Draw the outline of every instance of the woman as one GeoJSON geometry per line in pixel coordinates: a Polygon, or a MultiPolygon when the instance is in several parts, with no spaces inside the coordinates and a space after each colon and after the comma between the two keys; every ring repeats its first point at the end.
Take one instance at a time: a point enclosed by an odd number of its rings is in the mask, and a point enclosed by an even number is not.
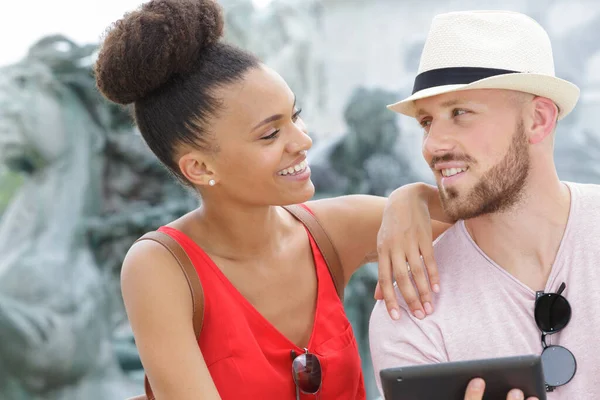
{"type": "MultiPolygon", "coordinates": [[[[311,144],[293,94],[281,77],[250,54],[219,41],[224,26],[220,7],[212,0],[155,0],[114,23],[103,44],[95,67],[98,87],[105,97],[119,104],[134,104],[135,121],[150,149],[176,178],[200,194],[202,206],[160,229],[178,241],[193,262],[203,286],[205,300],[204,325],[199,340],[194,337],[191,318],[192,302],[186,281],[171,254],[156,242],[142,241],[132,246],[123,263],[122,290],[126,308],[146,373],[157,399],[294,399],[302,392],[315,392],[323,399],[365,399],[365,393],[357,348],[353,333],[318,248],[305,227],[280,206],[302,203],[317,217],[339,252],[346,285],[352,275],[377,249],[377,236],[387,199],[367,196],[353,196],[308,202],[314,193],[305,156],[311,144]],[[323,371],[315,390],[295,386],[291,358],[304,352],[317,356],[323,371]]],[[[420,186],[398,190],[393,197],[399,206],[390,208],[391,220],[402,220],[396,213],[407,213],[419,207],[432,192],[420,186]]],[[[400,245],[415,248],[431,246],[431,229],[420,244],[415,241],[400,245]]],[[[414,225],[430,228],[426,207],[414,225]]]]}

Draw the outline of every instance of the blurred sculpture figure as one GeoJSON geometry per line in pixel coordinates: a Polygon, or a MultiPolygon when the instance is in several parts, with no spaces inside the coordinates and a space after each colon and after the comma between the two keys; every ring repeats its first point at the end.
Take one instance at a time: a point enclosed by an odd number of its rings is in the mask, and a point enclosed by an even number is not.
{"type": "Polygon", "coordinates": [[[566,128],[558,129],[556,136],[556,152],[557,168],[562,179],[569,181],[576,181],[584,183],[600,183],[600,167],[597,161],[600,157],[600,134],[596,121],[596,117],[600,104],[600,50],[588,58],[584,66],[581,81],[582,92],[577,112],[572,119],[572,123],[566,128]]]}
{"type": "Polygon", "coordinates": [[[303,108],[309,125],[318,124],[318,115],[323,111],[325,87],[324,72],[324,58],[317,40],[322,39],[320,23],[320,12],[322,4],[320,0],[273,0],[266,8],[256,9],[251,0],[224,0],[220,2],[223,6],[226,20],[225,39],[230,42],[254,53],[266,64],[280,73],[297,97],[297,104],[303,108]]]}
{"type": "Polygon", "coordinates": [[[321,143],[317,142],[309,154],[310,165],[313,172],[312,178],[319,196],[326,196],[359,193],[384,196],[401,185],[418,180],[417,176],[412,172],[404,152],[397,148],[397,142],[400,137],[395,115],[387,110],[386,105],[392,103],[396,94],[379,89],[356,88],[343,113],[349,132],[333,140],[328,140],[321,143]]]}
{"type": "Polygon", "coordinates": [[[42,399],[121,399],[137,391],[121,372],[111,341],[113,325],[107,300],[107,287],[86,240],[86,218],[99,212],[101,205],[102,154],[109,115],[99,102],[93,100],[93,80],[78,71],[85,70],[86,58],[92,55],[92,47],[81,48],[65,38],[56,36],[43,39],[31,48],[29,55],[21,62],[0,69],[0,162],[27,177],[0,220],[0,354],[0,398],[9,400],[42,399]]]}
{"type": "Polygon", "coordinates": [[[274,0],[266,10],[262,20],[261,29],[255,37],[254,49],[267,65],[280,72],[296,96],[299,106],[305,110],[307,116],[317,115],[324,108],[325,78],[324,64],[325,60],[318,42],[322,37],[320,28],[320,1],[310,0],[274,0]]]}
{"type": "Polygon", "coordinates": [[[225,39],[229,42],[243,48],[249,48],[252,44],[253,37],[252,33],[255,28],[257,15],[257,11],[254,6],[252,0],[221,0],[219,1],[225,12],[225,39]]]}

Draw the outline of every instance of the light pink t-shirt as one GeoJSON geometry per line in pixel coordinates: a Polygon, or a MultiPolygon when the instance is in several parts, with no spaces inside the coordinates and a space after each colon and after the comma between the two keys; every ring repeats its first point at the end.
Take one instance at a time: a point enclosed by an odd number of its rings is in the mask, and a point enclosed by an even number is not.
{"type": "MultiPolygon", "coordinates": [[[[434,300],[435,312],[422,321],[411,316],[397,289],[396,293],[405,311],[399,321],[393,321],[389,316],[383,301],[378,301],[373,310],[370,322],[370,346],[377,384],[381,393],[380,369],[401,366],[542,353],[541,334],[534,320],[535,292],[523,284],[487,257],[471,238],[461,220],[435,242],[434,250],[439,269],[442,289],[434,300]]],[[[573,353],[577,362],[577,372],[570,382],[547,395],[549,400],[600,400],[600,186],[567,183],[571,191],[571,207],[567,227],[544,292],[556,292],[563,281],[567,289],[562,293],[572,306],[572,317],[568,325],[558,333],[547,337],[546,343],[562,345],[573,353]]]]}

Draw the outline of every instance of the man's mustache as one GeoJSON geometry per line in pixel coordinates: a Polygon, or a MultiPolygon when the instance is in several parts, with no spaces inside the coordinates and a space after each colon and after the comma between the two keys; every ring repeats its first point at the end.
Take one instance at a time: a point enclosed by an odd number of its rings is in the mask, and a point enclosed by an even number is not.
{"type": "Polygon", "coordinates": [[[467,154],[458,154],[449,153],[439,156],[434,156],[430,162],[429,165],[431,169],[435,169],[435,165],[441,162],[449,162],[454,161],[458,162],[475,163],[475,160],[467,154]]]}

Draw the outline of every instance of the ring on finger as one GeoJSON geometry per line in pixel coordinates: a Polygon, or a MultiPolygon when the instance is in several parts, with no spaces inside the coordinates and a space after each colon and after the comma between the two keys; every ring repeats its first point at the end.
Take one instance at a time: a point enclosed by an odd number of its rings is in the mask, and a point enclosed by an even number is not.
{"type": "Polygon", "coordinates": [[[411,268],[409,263],[407,262],[406,261],[407,271],[410,273],[411,272],[411,268]]]}

